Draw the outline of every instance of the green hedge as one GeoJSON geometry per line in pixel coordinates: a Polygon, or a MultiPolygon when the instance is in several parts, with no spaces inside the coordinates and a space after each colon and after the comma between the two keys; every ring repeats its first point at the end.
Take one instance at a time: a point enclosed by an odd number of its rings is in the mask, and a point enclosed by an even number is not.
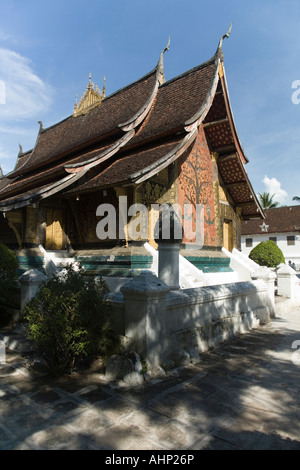
{"type": "Polygon", "coordinates": [[[262,266],[273,267],[277,267],[281,263],[285,263],[285,259],[283,254],[281,250],[273,240],[267,240],[269,241],[264,241],[260,243],[252,249],[248,257],[257,263],[262,266]]]}
{"type": "Polygon", "coordinates": [[[57,376],[70,372],[78,360],[100,354],[104,356],[114,342],[113,336],[109,324],[110,311],[105,299],[109,286],[101,279],[96,281],[92,276],[87,276],[82,268],[76,271],[68,265],[64,275],[60,274],[54,276],[43,284],[37,294],[25,307],[25,317],[29,324],[28,338],[34,343],[36,349],[42,356],[51,374],[57,376]]]}
{"type": "Polygon", "coordinates": [[[18,308],[17,302],[19,298],[19,294],[17,291],[16,285],[18,262],[16,257],[13,251],[8,248],[7,246],[0,242],[0,326],[4,326],[10,323],[11,319],[11,314],[10,312],[11,308],[18,308]]]}

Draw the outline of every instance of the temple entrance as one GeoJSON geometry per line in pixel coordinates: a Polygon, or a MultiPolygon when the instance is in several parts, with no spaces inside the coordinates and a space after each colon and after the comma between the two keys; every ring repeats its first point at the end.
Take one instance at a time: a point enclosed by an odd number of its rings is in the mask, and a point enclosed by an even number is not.
{"type": "Polygon", "coordinates": [[[65,248],[65,244],[64,221],[64,214],[62,209],[53,209],[49,208],[47,211],[46,237],[45,248],[49,250],[61,250],[65,248]]]}
{"type": "Polygon", "coordinates": [[[232,222],[233,221],[225,220],[223,224],[223,247],[229,251],[231,252],[233,248],[233,231],[232,222]]]}

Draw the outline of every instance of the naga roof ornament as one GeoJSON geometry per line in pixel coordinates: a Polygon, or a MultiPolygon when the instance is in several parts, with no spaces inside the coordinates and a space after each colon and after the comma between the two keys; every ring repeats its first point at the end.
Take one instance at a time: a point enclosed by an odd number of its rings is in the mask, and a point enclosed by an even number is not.
{"type": "Polygon", "coordinates": [[[231,24],[227,33],[222,36],[219,42],[218,47],[216,53],[217,57],[218,55],[222,62],[223,60],[223,55],[222,48],[223,40],[230,37],[232,26],[233,23],[231,21],[231,24]]]}
{"type": "Polygon", "coordinates": [[[169,35],[168,43],[161,53],[158,65],[158,80],[160,85],[164,83],[165,83],[165,79],[163,61],[164,52],[169,51],[170,45],[170,37],[169,35]]]}

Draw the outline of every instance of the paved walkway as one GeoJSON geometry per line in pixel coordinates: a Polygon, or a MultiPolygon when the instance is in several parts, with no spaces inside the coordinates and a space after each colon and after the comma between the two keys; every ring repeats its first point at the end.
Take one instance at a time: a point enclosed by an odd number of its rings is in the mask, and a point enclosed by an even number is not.
{"type": "Polygon", "coordinates": [[[31,375],[24,366],[24,357],[12,352],[8,354],[6,364],[0,368],[0,449],[52,449],[81,450],[85,449],[126,450],[143,450],[260,449],[300,449],[300,352],[290,346],[298,339],[300,347],[300,307],[275,319],[271,323],[225,343],[212,353],[203,354],[200,364],[179,368],[162,379],[155,379],[148,385],[132,389],[111,385],[95,370],[54,381],[44,376],[31,375]]]}

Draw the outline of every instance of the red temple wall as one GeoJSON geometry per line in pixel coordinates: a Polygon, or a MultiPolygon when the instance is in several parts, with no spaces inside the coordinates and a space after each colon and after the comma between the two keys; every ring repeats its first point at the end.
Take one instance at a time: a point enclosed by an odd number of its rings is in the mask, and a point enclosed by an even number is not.
{"type": "MultiPolygon", "coordinates": [[[[206,139],[203,127],[201,126],[195,141],[190,150],[178,159],[178,202],[183,210],[185,204],[190,204],[192,208],[192,215],[193,221],[192,226],[194,232],[196,229],[196,204],[203,204],[204,212],[204,229],[203,244],[207,246],[216,246],[215,212],[214,205],[213,176],[212,160],[206,139]]],[[[183,242],[188,241],[184,238],[183,242]]]]}

